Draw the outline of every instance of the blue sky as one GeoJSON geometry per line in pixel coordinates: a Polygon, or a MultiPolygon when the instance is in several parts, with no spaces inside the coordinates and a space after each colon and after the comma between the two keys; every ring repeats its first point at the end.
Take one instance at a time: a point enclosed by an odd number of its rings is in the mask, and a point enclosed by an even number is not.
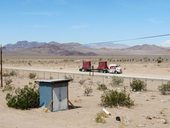
{"type": "MultiPolygon", "coordinates": [[[[170,33],[170,0],[0,0],[0,39],[3,44],[10,43],[14,43],[19,40],[38,41],[76,42],[85,43],[103,42],[108,41],[141,37],[145,36],[149,36],[170,33]]],[[[132,45],[145,43],[163,45],[170,45],[170,37],[162,37],[160,38],[134,41],[120,42],[121,43],[132,45]]]]}

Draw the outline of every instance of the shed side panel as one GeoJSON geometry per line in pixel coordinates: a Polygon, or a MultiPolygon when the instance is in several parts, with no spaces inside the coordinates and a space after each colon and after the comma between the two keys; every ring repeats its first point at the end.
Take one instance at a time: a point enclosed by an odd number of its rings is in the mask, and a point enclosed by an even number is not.
{"type": "Polygon", "coordinates": [[[45,105],[43,106],[48,107],[51,109],[52,107],[51,108],[52,104],[50,104],[52,100],[52,87],[50,87],[50,83],[40,83],[40,90],[39,88],[40,96],[40,106],[41,106],[45,105]]]}

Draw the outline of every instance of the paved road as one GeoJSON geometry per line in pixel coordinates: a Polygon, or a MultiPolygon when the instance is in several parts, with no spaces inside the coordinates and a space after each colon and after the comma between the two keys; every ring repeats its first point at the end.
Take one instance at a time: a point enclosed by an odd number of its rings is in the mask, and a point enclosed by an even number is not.
{"type": "MultiPolygon", "coordinates": [[[[170,76],[156,76],[142,75],[126,74],[117,74],[101,73],[95,72],[95,74],[94,72],[95,76],[117,76],[127,78],[138,78],[143,79],[158,80],[166,80],[166,81],[170,80],[170,76]]],[[[72,71],[71,70],[69,71],[62,69],[63,70],[57,69],[48,69],[32,68],[24,67],[26,68],[20,67],[2,67],[5,69],[20,70],[28,71],[41,72],[50,72],[63,73],[76,74],[80,74],[87,75],[90,73],[88,72],[72,71]]]]}

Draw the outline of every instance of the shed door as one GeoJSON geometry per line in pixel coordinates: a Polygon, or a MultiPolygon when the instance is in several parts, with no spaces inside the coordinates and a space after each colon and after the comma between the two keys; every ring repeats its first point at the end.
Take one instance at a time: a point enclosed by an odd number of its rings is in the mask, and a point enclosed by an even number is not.
{"type": "Polygon", "coordinates": [[[53,111],[61,110],[66,109],[68,108],[67,103],[67,87],[57,87],[59,88],[54,88],[53,91],[53,111]]]}

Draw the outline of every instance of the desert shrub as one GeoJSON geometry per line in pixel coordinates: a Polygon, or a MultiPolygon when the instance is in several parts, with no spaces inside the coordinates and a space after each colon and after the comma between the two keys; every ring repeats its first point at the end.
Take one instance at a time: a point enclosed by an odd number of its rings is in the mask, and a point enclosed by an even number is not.
{"type": "Polygon", "coordinates": [[[12,79],[8,78],[6,80],[5,78],[5,83],[6,85],[10,85],[12,83],[12,79]]]}
{"type": "Polygon", "coordinates": [[[18,74],[13,70],[8,74],[11,76],[16,76],[18,74]]]}
{"type": "Polygon", "coordinates": [[[101,105],[105,107],[121,106],[132,107],[130,106],[134,105],[134,100],[133,102],[130,98],[130,94],[126,94],[126,92],[120,92],[112,90],[107,90],[109,91],[105,91],[103,95],[101,97],[101,105]]]}
{"type": "Polygon", "coordinates": [[[7,72],[4,72],[3,75],[3,77],[9,77],[11,75],[7,72]]]}
{"type": "Polygon", "coordinates": [[[107,88],[105,84],[98,84],[98,88],[97,89],[101,91],[103,91],[107,90],[107,88]]]}
{"type": "Polygon", "coordinates": [[[36,77],[36,73],[29,73],[29,78],[31,79],[35,79],[36,77]]]}
{"type": "Polygon", "coordinates": [[[109,116],[107,114],[103,112],[100,112],[96,114],[96,118],[95,119],[96,123],[106,123],[105,117],[106,118],[109,116]]]}
{"type": "Polygon", "coordinates": [[[161,93],[161,94],[165,95],[169,93],[170,93],[170,81],[169,81],[165,84],[163,84],[160,86],[158,88],[161,93]]]}
{"type": "Polygon", "coordinates": [[[3,75],[5,77],[16,76],[18,74],[13,70],[10,72],[4,72],[3,75]]]}
{"type": "Polygon", "coordinates": [[[84,95],[86,96],[90,96],[90,95],[93,91],[92,87],[90,86],[85,86],[84,95]]]}
{"type": "Polygon", "coordinates": [[[14,90],[16,91],[13,93],[8,93],[6,96],[7,103],[8,107],[12,107],[18,109],[24,109],[35,108],[39,106],[39,93],[38,89],[34,86],[33,87],[29,87],[26,85],[27,86],[23,86],[25,87],[21,89],[22,88],[18,88],[14,90]]]}
{"type": "Polygon", "coordinates": [[[162,63],[163,62],[163,58],[159,57],[157,59],[157,63],[162,63]]]}
{"type": "Polygon", "coordinates": [[[12,79],[8,78],[6,79],[5,80],[5,85],[2,91],[4,92],[5,91],[11,91],[15,88],[13,86],[12,88],[11,82],[12,84],[12,79]]]}
{"type": "Polygon", "coordinates": [[[133,80],[130,84],[131,89],[132,87],[132,91],[140,91],[144,90],[145,91],[146,90],[146,86],[147,86],[145,82],[141,80],[137,79],[133,79],[133,80]]]}
{"type": "Polygon", "coordinates": [[[119,86],[123,85],[124,79],[119,77],[112,77],[111,84],[110,82],[111,86],[119,86]]]}
{"type": "Polygon", "coordinates": [[[15,89],[12,85],[6,85],[4,86],[2,91],[4,92],[7,91],[11,91],[15,89]]]}

